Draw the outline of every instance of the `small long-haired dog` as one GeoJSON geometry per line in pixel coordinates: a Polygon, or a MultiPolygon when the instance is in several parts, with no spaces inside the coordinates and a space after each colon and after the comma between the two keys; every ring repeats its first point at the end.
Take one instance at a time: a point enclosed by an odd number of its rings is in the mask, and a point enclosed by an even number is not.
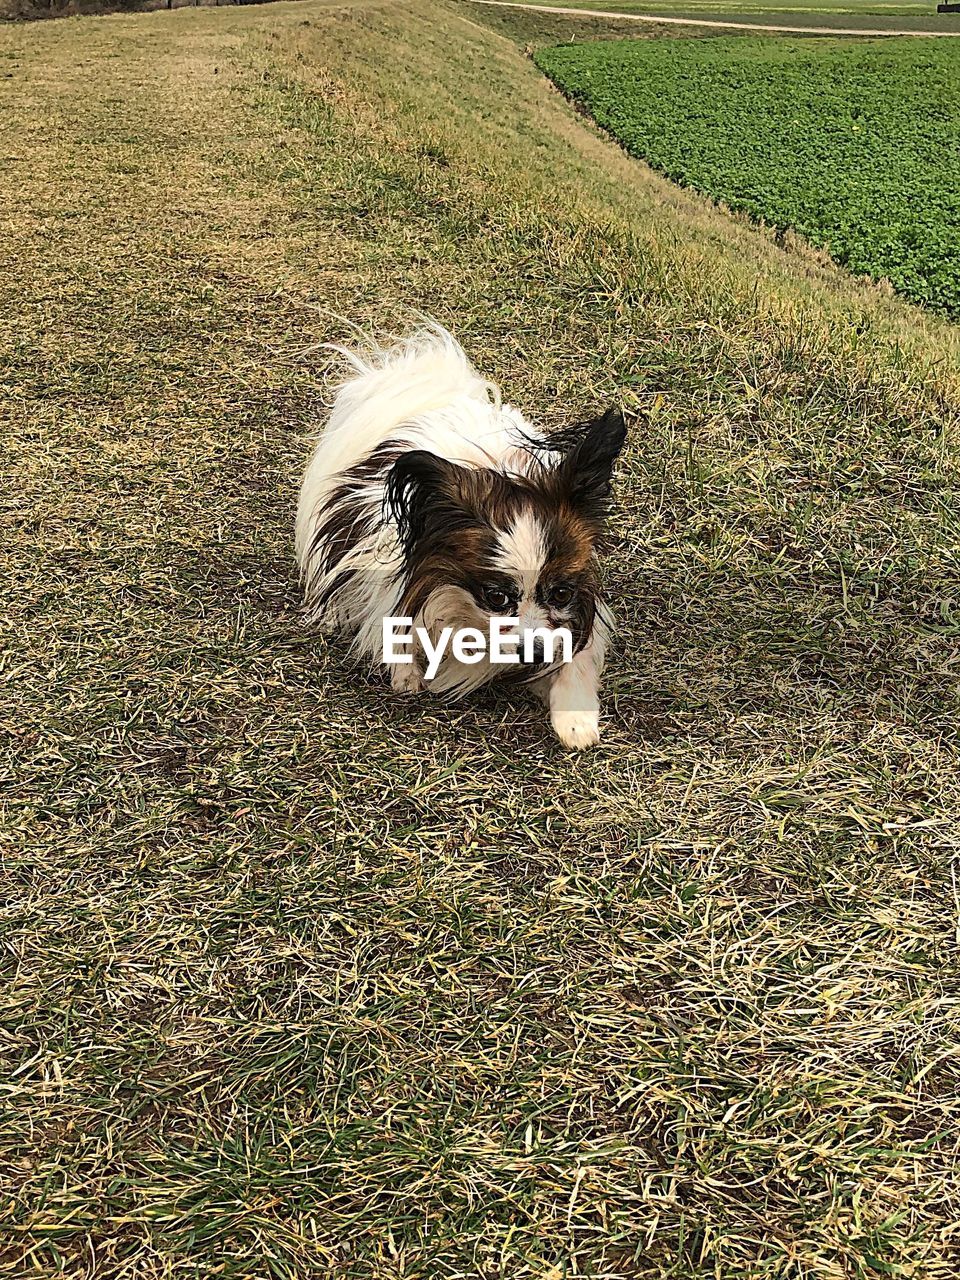
{"type": "Polygon", "coordinates": [[[553,727],[565,747],[582,750],[599,740],[599,684],[612,621],[596,579],[594,548],[608,507],[612,469],[625,441],[625,424],[617,409],[548,438],[534,429],[517,410],[501,402],[498,388],[480,377],[455,339],[440,327],[427,327],[389,349],[360,354],[342,350],[356,374],[339,388],[328,424],[317,442],[302,483],[296,522],[296,548],[310,620],[349,636],[360,654],[376,662],[383,660],[383,619],[407,616],[430,637],[446,628],[475,628],[488,634],[491,618],[519,618],[519,628],[567,628],[572,638],[573,660],[557,665],[502,666],[483,659],[468,665],[447,654],[427,687],[421,650],[410,665],[390,665],[392,688],[405,693],[429,689],[455,698],[499,676],[529,681],[547,702],[553,727]]]}

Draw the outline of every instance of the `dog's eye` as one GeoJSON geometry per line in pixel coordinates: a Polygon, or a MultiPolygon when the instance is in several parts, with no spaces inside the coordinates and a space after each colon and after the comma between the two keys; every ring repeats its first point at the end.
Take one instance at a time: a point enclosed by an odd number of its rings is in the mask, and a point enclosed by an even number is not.
{"type": "Polygon", "coordinates": [[[562,607],[570,604],[575,595],[575,588],[572,584],[566,583],[557,583],[550,588],[547,598],[547,603],[552,606],[558,607],[562,607]]]}
{"type": "Polygon", "coordinates": [[[508,612],[513,602],[511,595],[501,587],[495,586],[489,586],[484,589],[483,596],[486,606],[496,613],[504,614],[508,612]]]}

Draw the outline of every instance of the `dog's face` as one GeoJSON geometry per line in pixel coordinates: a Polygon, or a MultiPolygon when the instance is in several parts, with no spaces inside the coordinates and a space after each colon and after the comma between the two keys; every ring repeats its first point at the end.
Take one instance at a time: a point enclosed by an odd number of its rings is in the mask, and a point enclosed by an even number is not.
{"type": "Polygon", "coordinates": [[[626,435],[620,412],[613,410],[547,443],[560,457],[551,464],[536,462],[523,477],[463,467],[425,451],[406,452],[393,466],[388,483],[388,502],[398,526],[404,550],[406,580],[402,613],[438,625],[486,629],[492,617],[519,617],[520,629],[565,627],[571,631],[575,651],[588,643],[599,599],[592,552],[606,515],[613,467],[626,435]]]}

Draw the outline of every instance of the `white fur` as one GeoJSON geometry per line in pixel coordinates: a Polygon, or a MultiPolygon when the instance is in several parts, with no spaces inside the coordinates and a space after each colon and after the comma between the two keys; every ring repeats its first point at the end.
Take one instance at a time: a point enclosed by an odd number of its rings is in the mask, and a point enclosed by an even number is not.
{"type": "MultiPolygon", "coordinates": [[[[370,518],[371,534],[328,571],[314,549],[314,540],[343,474],[388,440],[431,452],[466,467],[492,467],[517,476],[530,473],[536,465],[529,448],[530,440],[544,440],[516,409],[502,403],[498,387],[478,374],[455,338],[438,326],[430,326],[389,348],[372,347],[363,354],[341,350],[356,374],[338,388],[328,423],[317,440],[303,478],[296,517],[296,553],[311,619],[328,629],[346,630],[360,653],[376,663],[382,658],[382,619],[397,615],[402,593],[402,551],[395,526],[383,518],[385,475],[364,484],[359,497],[370,518]],[[339,587],[323,608],[316,602],[344,568],[364,569],[345,587],[339,587]]],[[[602,642],[587,649],[557,675],[567,677],[556,697],[549,695],[552,722],[565,746],[587,746],[596,740],[596,694],[603,653],[602,642]]],[[[532,597],[546,554],[543,532],[531,514],[500,535],[501,565],[520,577],[524,588],[522,626],[542,626],[543,616],[532,597]]],[[[436,692],[465,692],[482,684],[498,673],[487,661],[469,666],[448,658],[429,687],[436,692]]],[[[470,626],[472,603],[451,598],[465,594],[453,588],[428,603],[424,619],[429,627],[446,620],[451,608],[470,626]]],[[[391,683],[398,692],[419,692],[425,685],[415,664],[391,667],[391,683]]],[[[540,449],[540,464],[552,455],[540,449]]],[[[539,683],[547,686],[555,677],[547,675],[539,683]]]]}
{"type": "Polygon", "coordinates": [[[572,750],[582,750],[594,745],[599,739],[599,690],[609,636],[613,620],[608,610],[601,606],[589,641],[570,663],[560,668],[548,681],[546,693],[552,725],[562,744],[572,750]]]}
{"type": "Polygon", "coordinates": [[[545,532],[532,512],[524,512],[510,529],[499,533],[500,548],[497,565],[515,579],[522,589],[518,613],[521,630],[549,627],[549,617],[546,610],[537,602],[535,593],[540,575],[548,556],[545,532]]]}
{"type": "MultiPolygon", "coordinates": [[[[339,388],[327,425],[317,441],[302,483],[296,519],[295,549],[308,603],[322,591],[327,577],[311,554],[312,539],[342,472],[364,459],[376,447],[391,438],[469,467],[496,467],[520,475],[531,467],[531,458],[524,441],[541,438],[519,411],[501,402],[499,387],[479,376],[455,338],[437,325],[418,332],[390,348],[373,348],[365,355],[340,349],[357,374],[339,388]]],[[[382,524],[379,537],[360,546],[336,568],[355,567],[373,571],[359,575],[354,590],[339,593],[321,615],[311,609],[312,619],[330,629],[346,628],[354,632],[357,649],[371,658],[379,656],[382,617],[396,614],[401,551],[393,526],[382,524]]],[[[385,487],[378,481],[370,484],[363,498],[371,512],[382,509],[385,487]]]]}
{"type": "Polygon", "coordinates": [[[302,483],[296,521],[296,556],[305,578],[309,579],[308,543],[317,518],[339,474],[365,457],[378,445],[391,438],[407,442],[412,449],[428,449],[442,457],[470,467],[498,466],[521,473],[529,459],[523,448],[524,437],[539,437],[520,412],[502,403],[498,386],[480,377],[453,336],[438,326],[415,333],[392,348],[374,348],[365,356],[339,348],[358,374],[339,388],[328,423],[317,442],[302,483]]]}
{"type": "Polygon", "coordinates": [[[548,554],[545,532],[532,512],[523,512],[509,529],[498,534],[499,549],[496,564],[515,579],[522,588],[524,600],[532,598],[548,554]]]}

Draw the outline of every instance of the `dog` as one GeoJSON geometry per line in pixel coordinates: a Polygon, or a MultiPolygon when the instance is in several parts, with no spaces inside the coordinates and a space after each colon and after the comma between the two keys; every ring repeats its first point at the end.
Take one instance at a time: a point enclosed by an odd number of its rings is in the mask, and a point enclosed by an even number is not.
{"type": "Polygon", "coordinates": [[[359,352],[336,347],[354,374],[339,386],[329,419],[313,450],[300,488],[295,541],[308,618],[327,632],[345,635],[363,658],[384,661],[384,619],[405,619],[423,635],[438,636],[447,628],[487,633],[496,619],[514,618],[518,634],[547,635],[565,628],[572,639],[570,662],[546,660],[542,643],[535,644],[532,662],[495,665],[488,655],[465,661],[448,651],[428,683],[422,648],[411,638],[412,654],[387,663],[393,689],[402,694],[429,691],[456,698],[496,678],[529,682],[546,703],[555,733],[567,750],[587,749],[599,740],[599,688],[613,621],[597,580],[595,548],[609,508],[613,467],[625,443],[626,427],[616,408],[570,429],[545,435],[501,399],[498,387],[479,375],[454,337],[438,325],[428,325],[393,345],[359,352]]]}

